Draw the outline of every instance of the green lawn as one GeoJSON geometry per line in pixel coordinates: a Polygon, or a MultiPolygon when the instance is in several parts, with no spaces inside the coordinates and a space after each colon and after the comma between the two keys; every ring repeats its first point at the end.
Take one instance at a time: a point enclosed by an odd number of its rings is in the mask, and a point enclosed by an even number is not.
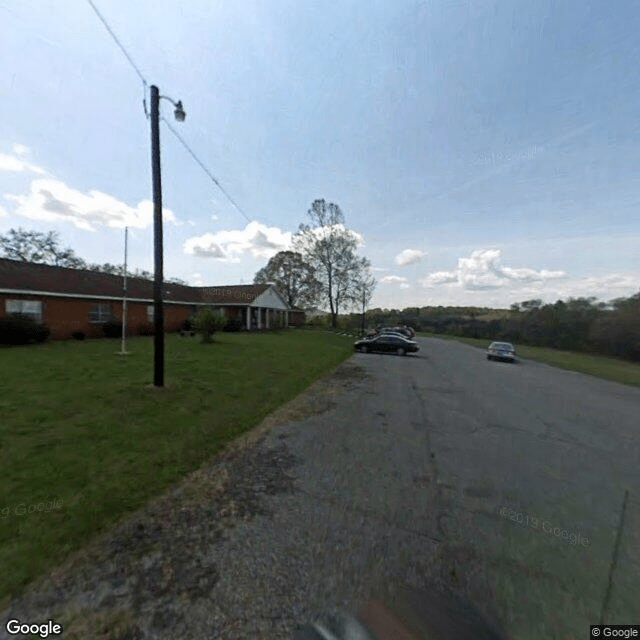
{"type": "Polygon", "coordinates": [[[252,334],[216,334],[214,344],[202,345],[198,340],[169,335],[166,344],[166,389],[153,389],[153,338],[134,338],[127,341],[128,356],[115,355],[120,349],[120,340],[73,341],[0,349],[0,416],[0,447],[2,451],[2,482],[0,488],[0,601],[19,594],[25,586],[71,553],[189,473],[199,468],[228,442],[257,424],[267,415],[353,354],[352,339],[326,333],[292,330],[276,333],[252,334]],[[30,506],[40,504],[41,511],[28,512],[30,506]]]}
{"type": "MultiPolygon", "coordinates": [[[[640,386],[640,364],[633,363],[615,358],[589,354],[557,350],[549,348],[524,346],[516,344],[516,351],[519,357],[545,363],[556,367],[588,374],[604,379],[634,386],[640,386]]],[[[478,339],[420,332],[419,336],[459,341],[486,350],[491,341],[484,339],[478,339]]]]}

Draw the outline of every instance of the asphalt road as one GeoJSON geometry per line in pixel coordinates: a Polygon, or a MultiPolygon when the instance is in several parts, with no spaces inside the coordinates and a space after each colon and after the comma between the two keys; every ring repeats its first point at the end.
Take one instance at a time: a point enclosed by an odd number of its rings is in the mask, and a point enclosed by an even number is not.
{"type": "MultiPolygon", "coordinates": [[[[195,522],[180,529],[182,538],[166,541],[166,554],[181,552],[200,571],[201,587],[198,597],[178,597],[180,584],[160,598],[155,577],[144,590],[144,570],[163,558],[141,539],[158,519],[153,511],[142,528],[136,525],[141,551],[101,564],[94,558],[92,578],[72,596],[87,612],[103,610],[107,602],[135,602],[136,638],[243,639],[289,640],[295,625],[343,610],[356,612],[372,598],[384,599],[398,586],[443,585],[472,601],[484,616],[499,621],[512,640],[582,639],[588,637],[590,623],[640,624],[640,390],[528,361],[512,364],[487,361],[482,350],[451,341],[420,337],[421,352],[406,357],[356,353],[325,380],[318,383],[255,430],[253,440],[195,476],[203,482],[198,505],[188,505],[195,522]],[[141,580],[113,587],[111,570],[119,564],[141,580]],[[225,494],[212,501],[208,484],[220,477],[225,494]]],[[[54,607],[36,593],[13,609],[32,612],[24,619],[45,620],[54,607]]]]}
{"type": "Polygon", "coordinates": [[[514,638],[587,638],[589,624],[599,623],[640,624],[640,389],[634,388],[524,360],[512,364],[487,361],[482,351],[460,343],[422,338],[420,357],[410,363],[385,361],[385,369],[403,368],[399,374],[414,394],[413,401],[420,409],[422,431],[429,440],[438,487],[437,505],[448,539],[457,541],[456,554],[474,559],[481,574],[492,576],[495,601],[505,625],[514,638]]]}
{"type": "MultiPolygon", "coordinates": [[[[368,377],[342,398],[334,410],[284,430],[289,448],[307,461],[296,470],[298,488],[337,511],[367,514],[379,535],[373,545],[398,564],[385,567],[395,578],[418,586],[423,579],[435,579],[472,598],[484,612],[497,615],[513,639],[586,638],[592,623],[640,624],[640,390],[522,359],[515,364],[489,362],[481,350],[455,342],[420,337],[421,352],[407,357],[357,353],[349,362],[362,368],[368,377]]],[[[385,578],[364,575],[362,565],[352,580],[383,586],[385,578]]]]}

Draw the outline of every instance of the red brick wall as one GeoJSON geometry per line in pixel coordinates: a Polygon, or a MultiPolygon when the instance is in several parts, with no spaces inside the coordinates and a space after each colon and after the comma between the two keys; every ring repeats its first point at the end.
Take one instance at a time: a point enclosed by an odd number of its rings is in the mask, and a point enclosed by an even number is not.
{"type": "Polygon", "coordinates": [[[288,319],[289,325],[296,326],[301,326],[305,324],[305,315],[304,311],[289,311],[288,315],[288,319]]]}
{"type": "MultiPolygon", "coordinates": [[[[87,338],[96,338],[104,336],[101,325],[90,322],[89,317],[91,309],[99,302],[110,303],[114,320],[122,322],[122,301],[96,301],[71,298],[60,298],[24,295],[1,294],[0,299],[0,316],[4,316],[6,307],[5,303],[7,299],[38,300],[43,303],[43,315],[42,322],[51,329],[51,339],[70,339],[73,332],[79,331],[84,332],[87,338]]],[[[147,315],[147,303],[127,302],[127,335],[131,336],[140,334],[140,328],[149,326],[147,315]]],[[[178,331],[186,319],[192,315],[192,305],[174,305],[164,304],[165,324],[165,332],[171,332],[178,331]]]]}

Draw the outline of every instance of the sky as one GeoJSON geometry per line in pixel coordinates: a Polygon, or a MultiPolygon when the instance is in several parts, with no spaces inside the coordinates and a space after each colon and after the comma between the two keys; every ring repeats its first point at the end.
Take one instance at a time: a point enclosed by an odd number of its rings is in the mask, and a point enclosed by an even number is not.
{"type": "Polygon", "coordinates": [[[171,102],[161,99],[161,138],[165,276],[204,286],[248,284],[275,253],[292,248],[292,238],[314,200],[321,198],[341,206],[347,227],[360,235],[359,254],[370,259],[377,284],[370,306],[385,308],[449,305],[503,308],[531,298],[545,301],[592,296],[603,302],[640,291],[640,75],[636,72],[640,40],[640,15],[632,3],[541,0],[326,0],[158,1],[92,0],[136,66],[125,57],[87,0],[0,2],[0,99],[0,235],[12,228],[59,232],[61,244],[89,262],[124,262],[124,226],[129,226],[128,267],[154,271],[150,131],[143,100],[152,84],[173,101],[181,100],[188,117],[176,123],[171,102]],[[192,157],[173,132],[179,134],[210,174],[192,157]]]}

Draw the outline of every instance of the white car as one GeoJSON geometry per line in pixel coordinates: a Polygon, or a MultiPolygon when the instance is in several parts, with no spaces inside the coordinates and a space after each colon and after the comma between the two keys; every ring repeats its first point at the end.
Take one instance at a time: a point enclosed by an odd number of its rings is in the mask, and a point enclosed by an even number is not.
{"type": "Polygon", "coordinates": [[[516,352],[514,347],[511,343],[503,342],[492,342],[488,348],[487,357],[488,360],[505,360],[509,362],[515,362],[516,352]]]}

